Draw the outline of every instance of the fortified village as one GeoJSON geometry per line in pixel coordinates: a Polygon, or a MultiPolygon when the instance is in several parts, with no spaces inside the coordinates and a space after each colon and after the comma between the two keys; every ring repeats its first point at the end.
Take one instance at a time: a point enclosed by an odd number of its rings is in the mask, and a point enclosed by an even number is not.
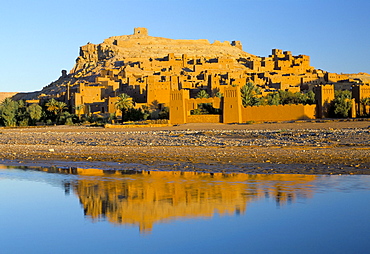
{"type": "Polygon", "coordinates": [[[81,107],[81,114],[88,113],[101,115],[119,112],[115,106],[120,94],[125,93],[133,99],[136,108],[155,107],[160,110],[168,106],[171,124],[178,124],[192,122],[209,122],[240,123],[250,121],[272,121],[302,119],[310,119],[326,117],[327,107],[334,98],[334,90],[351,90],[353,99],[352,117],[362,113],[363,109],[359,102],[364,98],[370,97],[370,75],[365,73],[353,74],[342,74],[330,73],[310,66],[310,58],[306,55],[295,56],[289,51],[274,49],[269,57],[260,57],[244,52],[240,41],[224,42],[216,41],[210,44],[208,40],[178,40],[149,36],[146,28],[135,28],[133,35],[116,36],[106,39],[100,44],[88,44],[81,47],[79,56],[74,67],[69,74],[63,70],[60,78],[38,92],[16,94],[13,99],[24,100],[28,103],[36,103],[53,98],[66,103],[72,112],[81,107]],[[276,92],[280,90],[305,93],[314,90],[316,98],[316,105],[290,105],[243,107],[240,90],[248,81],[259,87],[263,95],[276,92]],[[222,111],[222,115],[191,115],[190,111],[196,109],[202,102],[222,111]],[[200,90],[204,90],[212,97],[208,98],[195,98],[200,90]]]}

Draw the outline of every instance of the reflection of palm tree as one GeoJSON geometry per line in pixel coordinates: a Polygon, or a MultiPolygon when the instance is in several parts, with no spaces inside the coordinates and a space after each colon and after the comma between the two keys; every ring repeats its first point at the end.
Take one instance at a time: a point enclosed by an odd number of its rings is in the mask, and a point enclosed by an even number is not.
{"type": "Polygon", "coordinates": [[[115,103],[115,107],[120,110],[121,110],[122,114],[122,122],[124,122],[124,118],[125,112],[129,109],[133,107],[133,103],[132,98],[128,95],[124,93],[123,93],[118,96],[118,100],[115,103]]]}

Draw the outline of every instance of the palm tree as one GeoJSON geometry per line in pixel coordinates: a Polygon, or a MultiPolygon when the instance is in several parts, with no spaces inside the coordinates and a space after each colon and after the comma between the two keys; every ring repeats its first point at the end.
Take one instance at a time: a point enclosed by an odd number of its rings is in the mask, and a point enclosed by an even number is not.
{"type": "Polygon", "coordinates": [[[156,100],[155,100],[149,105],[149,109],[153,111],[156,111],[160,109],[160,106],[158,101],[156,100]]]}
{"type": "Polygon", "coordinates": [[[56,107],[58,115],[59,116],[61,115],[64,109],[66,109],[67,104],[63,102],[58,101],[56,105],[56,107]]]}
{"type": "Polygon", "coordinates": [[[16,126],[17,122],[16,117],[18,110],[18,103],[9,98],[5,98],[5,99],[0,105],[0,119],[2,118],[5,125],[5,126],[9,126],[13,127],[16,126]]]}
{"type": "Polygon", "coordinates": [[[56,117],[57,122],[58,122],[63,111],[66,107],[67,104],[63,102],[57,101],[53,98],[49,100],[45,105],[47,107],[47,111],[52,112],[53,112],[56,117]]]}
{"type": "Polygon", "coordinates": [[[27,108],[27,112],[28,112],[32,122],[32,124],[34,124],[39,120],[41,119],[42,115],[42,107],[37,104],[32,104],[27,108]]]}
{"type": "Polygon", "coordinates": [[[77,105],[74,107],[78,116],[78,119],[81,120],[81,111],[84,107],[84,104],[80,104],[78,105],[77,105]]]}
{"type": "Polygon", "coordinates": [[[224,96],[223,93],[222,93],[219,91],[217,91],[214,96],[220,98],[222,98],[224,96]]]}
{"type": "Polygon", "coordinates": [[[352,95],[350,91],[346,90],[347,91],[335,91],[335,97],[333,101],[334,113],[337,117],[342,117],[347,118],[349,115],[350,110],[352,106],[352,95]]]}
{"type": "Polygon", "coordinates": [[[255,96],[261,93],[259,88],[254,85],[253,83],[249,82],[241,88],[242,103],[244,107],[248,106],[252,106],[258,104],[259,99],[255,96]]]}
{"type": "Polygon", "coordinates": [[[197,93],[196,98],[209,98],[209,94],[204,90],[201,90],[197,93]]]}
{"type": "Polygon", "coordinates": [[[58,101],[57,101],[53,98],[49,100],[45,105],[47,107],[47,111],[52,112],[56,115],[58,114],[58,101]]]}
{"type": "MultiPolygon", "coordinates": [[[[198,103],[198,108],[192,111],[193,114],[208,114],[210,113],[208,109],[209,109],[213,106],[209,103],[200,103],[199,105],[198,103]]],[[[206,99],[210,97],[208,93],[204,90],[201,90],[197,93],[196,98],[202,99],[206,99]]]]}
{"type": "Polygon", "coordinates": [[[361,103],[363,106],[363,110],[365,115],[369,114],[368,113],[367,110],[368,112],[368,106],[370,106],[370,97],[365,98],[361,99],[361,103]]]}
{"type": "Polygon", "coordinates": [[[361,102],[363,105],[370,106],[370,97],[365,98],[361,99],[361,102]]]}
{"type": "Polygon", "coordinates": [[[132,98],[128,95],[124,93],[123,93],[118,96],[118,100],[115,103],[115,107],[120,110],[121,110],[122,114],[122,122],[124,122],[124,116],[127,110],[133,107],[133,103],[132,98]]]}

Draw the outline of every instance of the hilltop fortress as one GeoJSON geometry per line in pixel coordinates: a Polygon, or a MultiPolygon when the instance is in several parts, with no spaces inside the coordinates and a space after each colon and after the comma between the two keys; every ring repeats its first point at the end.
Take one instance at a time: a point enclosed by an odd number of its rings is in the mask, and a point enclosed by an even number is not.
{"type": "MultiPolygon", "coordinates": [[[[283,51],[279,49],[273,49],[272,54],[267,57],[260,57],[244,52],[240,41],[224,42],[215,41],[211,43],[207,40],[178,40],[149,36],[146,28],[135,28],[133,35],[116,36],[106,39],[100,44],[88,44],[81,47],[80,52],[75,65],[68,75],[65,70],[59,79],[38,92],[16,95],[14,99],[23,99],[32,102],[54,98],[66,102],[71,109],[83,104],[83,112],[101,114],[114,113],[118,110],[114,107],[120,93],[125,93],[132,97],[138,107],[156,105],[161,108],[172,105],[184,107],[175,114],[185,114],[202,101],[180,101],[193,99],[200,90],[205,90],[209,95],[214,96],[221,94],[225,95],[225,102],[230,95],[237,97],[238,91],[246,82],[251,82],[260,87],[263,94],[274,92],[280,89],[296,92],[313,90],[316,85],[330,85],[331,89],[319,89],[330,92],[321,95],[320,100],[324,101],[332,97],[330,90],[337,89],[350,89],[354,85],[360,86],[359,93],[363,97],[370,97],[368,86],[364,90],[362,84],[369,82],[370,78],[368,74],[354,74],[350,75],[331,73],[316,69],[310,65],[310,58],[306,55],[295,56],[289,51],[283,51]]],[[[212,102],[216,108],[220,102],[216,99],[212,102]]],[[[237,122],[241,122],[243,117],[239,116],[237,122]]],[[[183,116],[179,123],[186,121],[183,116]]],[[[239,105],[239,102],[230,102],[232,104],[239,105]]],[[[313,115],[304,113],[309,118],[313,115]]]]}

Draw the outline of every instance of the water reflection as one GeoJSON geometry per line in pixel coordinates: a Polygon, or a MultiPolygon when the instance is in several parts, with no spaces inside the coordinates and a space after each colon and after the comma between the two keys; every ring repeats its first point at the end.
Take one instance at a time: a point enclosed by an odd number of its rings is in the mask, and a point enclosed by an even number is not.
{"type": "Polygon", "coordinates": [[[117,225],[124,224],[138,225],[143,234],[151,231],[155,223],[164,222],[182,218],[212,217],[216,213],[222,215],[237,215],[244,214],[249,203],[262,199],[274,199],[278,207],[293,202],[298,198],[303,199],[312,197],[312,183],[317,177],[312,175],[258,175],[211,173],[182,172],[144,171],[120,171],[92,169],[70,168],[39,168],[34,170],[68,175],[75,177],[64,178],[61,183],[67,196],[73,193],[77,195],[84,210],[84,215],[94,221],[105,220],[117,225]]]}
{"type": "Polygon", "coordinates": [[[369,212],[370,176],[332,176],[217,174],[150,171],[135,172],[131,171],[106,171],[91,169],[68,168],[34,169],[36,170],[0,167],[0,235],[1,253],[118,253],[122,252],[135,253],[230,253],[367,253],[370,247],[369,242],[370,222],[367,218],[369,212]],[[89,223],[92,221],[102,221],[99,223],[89,223]],[[144,234],[152,230],[153,234],[144,234]]]}

